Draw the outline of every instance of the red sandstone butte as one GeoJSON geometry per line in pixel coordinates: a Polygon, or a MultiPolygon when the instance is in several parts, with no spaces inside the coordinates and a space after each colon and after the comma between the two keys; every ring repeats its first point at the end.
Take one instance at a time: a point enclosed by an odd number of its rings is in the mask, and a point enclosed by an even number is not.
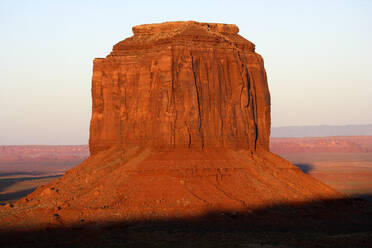
{"type": "Polygon", "coordinates": [[[162,149],[222,147],[247,150],[268,149],[270,124],[270,97],[262,57],[254,52],[255,45],[238,35],[239,28],[235,25],[188,22],[173,22],[153,25],[144,25],[133,27],[134,36],[124,40],[115,45],[112,52],[104,59],[94,59],[92,88],[93,106],[90,134],[90,148],[91,154],[116,146],[124,148],[136,146],[143,146],[162,149]]]}
{"type": "Polygon", "coordinates": [[[0,208],[1,227],[12,228],[29,228],[78,224],[83,219],[85,223],[95,223],[138,219],[198,216],[214,211],[252,212],[253,210],[284,203],[295,203],[344,197],[343,195],[312,177],[301,172],[298,168],[269,151],[270,121],[270,99],[263,59],[255,51],[255,45],[238,34],[239,29],[236,25],[194,22],[192,21],[133,26],[133,36],[114,45],[113,50],[107,57],[94,60],[92,87],[93,109],[90,130],[90,157],[56,181],[41,187],[15,204],[13,208],[0,208]]]}

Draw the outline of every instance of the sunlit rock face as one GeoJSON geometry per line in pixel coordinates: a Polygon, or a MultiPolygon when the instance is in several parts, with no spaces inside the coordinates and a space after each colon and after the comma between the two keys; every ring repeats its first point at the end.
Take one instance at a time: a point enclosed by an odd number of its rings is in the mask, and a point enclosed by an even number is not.
{"type": "Polygon", "coordinates": [[[92,154],[116,146],[122,147],[143,146],[155,148],[192,148],[223,147],[237,149],[268,149],[270,126],[270,98],[262,57],[255,52],[255,45],[238,34],[239,29],[236,25],[193,22],[189,21],[135,26],[133,30],[134,35],[116,44],[107,58],[94,60],[92,87],[93,109],[90,134],[90,150],[92,154]]]}
{"type": "Polygon", "coordinates": [[[118,43],[106,58],[94,60],[92,87],[93,108],[90,131],[90,146],[91,156],[81,164],[70,170],[59,180],[43,186],[16,203],[13,208],[0,208],[0,228],[29,228],[37,226],[57,226],[80,225],[82,219],[87,223],[121,222],[126,220],[199,217],[214,213],[238,212],[245,214],[280,204],[302,203],[318,200],[344,197],[328,186],[305,174],[287,161],[269,152],[270,112],[270,99],[265,71],[262,58],[254,52],[254,45],[239,35],[237,25],[190,22],[174,22],[169,23],[136,26],[132,29],[135,35],[118,43]]]}

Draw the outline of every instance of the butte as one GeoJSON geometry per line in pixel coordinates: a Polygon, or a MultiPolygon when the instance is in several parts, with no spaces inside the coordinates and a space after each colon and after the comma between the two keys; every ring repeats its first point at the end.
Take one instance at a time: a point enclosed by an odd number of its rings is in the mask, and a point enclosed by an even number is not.
{"type": "Polygon", "coordinates": [[[345,196],[303,172],[295,166],[269,151],[270,125],[270,96],[262,57],[255,52],[255,45],[238,34],[239,30],[236,25],[197,22],[189,21],[133,26],[133,36],[114,45],[112,52],[105,58],[94,59],[92,86],[92,116],[90,126],[90,157],[56,181],[41,187],[19,201],[10,209],[1,208],[2,227],[8,228],[44,226],[73,225],[82,221],[94,223],[111,221],[198,216],[214,211],[252,212],[256,209],[280,204],[309,202],[316,200],[341,198],[345,196]]]}

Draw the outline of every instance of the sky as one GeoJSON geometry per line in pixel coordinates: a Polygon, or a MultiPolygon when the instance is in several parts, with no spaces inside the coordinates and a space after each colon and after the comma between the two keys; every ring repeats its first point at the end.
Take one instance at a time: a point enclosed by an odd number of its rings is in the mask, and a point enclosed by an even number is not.
{"type": "Polygon", "coordinates": [[[232,23],[238,25],[242,36],[256,44],[256,51],[264,57],[272,103],[272,126],[372,124],[372,0],[298,1],[232,1],[159,1],[97,1],[17,0],[0,0],[0,145],[47,144],[87,144],[89,136],[89,123],[91,115],[91,83],[93,58],[104,57],[109,54],[114,44],[132,35],[131,27],[139,24],[189,20],[204,22],[232,23]]]}

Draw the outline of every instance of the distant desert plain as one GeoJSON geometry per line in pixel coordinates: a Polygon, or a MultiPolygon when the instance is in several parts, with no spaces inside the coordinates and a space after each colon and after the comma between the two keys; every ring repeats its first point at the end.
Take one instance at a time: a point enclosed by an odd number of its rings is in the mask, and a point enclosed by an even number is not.
{"type": "MultiPolygon", "coordinates": [[[[357,197],[372,201],[372,136],[331,136],[333,137],[279,138],[271,138],[270,147],[271,151],[282,156],[300,168],[303,172],[308,174],[329,185],[337,190],[351,195],[357,197]]],[[[58,146],[46,145],[21,145],[19,146],[0,146],[0,204],[11,203],[25,196],[30,193],[38,187],[54,180],[60,177],[69,169],[80,163],[89,156],[89,149],[88,145],[62,145],[58,146]]]]}

